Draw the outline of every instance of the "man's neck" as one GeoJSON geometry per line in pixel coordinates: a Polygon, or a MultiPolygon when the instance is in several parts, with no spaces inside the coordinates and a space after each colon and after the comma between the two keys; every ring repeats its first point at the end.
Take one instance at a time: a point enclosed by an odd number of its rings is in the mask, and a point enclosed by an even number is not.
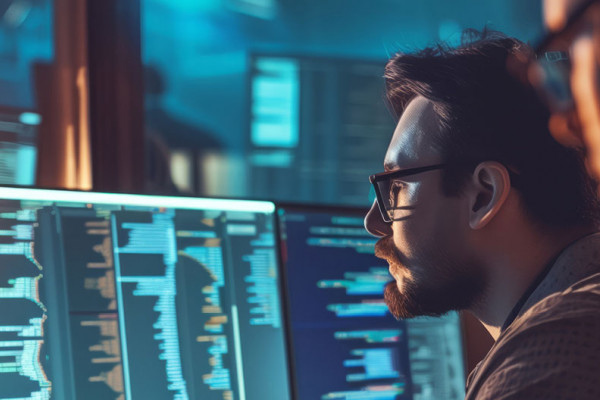
{"type": "Polygon", "coordinates": [[[559,232],[547,233],[528,237],[525,241],[521,235],[517,243],[513,243],[489,261],[490,269],[489,284],[485,294],[481,300],[471,311],[475,314],[495,340],[500,336],[503,325],[523,296],[530,292],[531,286],[536,283],[536,279],[548,269],[550,263],[554,263],[558,255],[568,246],[582,237],[594,232],[594,228],[586,227],[579,227],[574,229],[564,230],[559,232]]]}

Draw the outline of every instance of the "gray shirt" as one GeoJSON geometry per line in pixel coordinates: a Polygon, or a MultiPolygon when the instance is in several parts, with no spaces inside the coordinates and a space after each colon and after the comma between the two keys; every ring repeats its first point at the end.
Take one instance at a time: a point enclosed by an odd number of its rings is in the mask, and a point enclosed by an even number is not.
{"type": "Polygon", "coordinates": [[[466,400],[542,399],[546,400],[561,399],[600,400],[600,232],[585,237],[568,246],[556,260],[547,274],[525,302],[514,320],[500,335],[486,356],[477,366],[468,378],[466,400]]]}

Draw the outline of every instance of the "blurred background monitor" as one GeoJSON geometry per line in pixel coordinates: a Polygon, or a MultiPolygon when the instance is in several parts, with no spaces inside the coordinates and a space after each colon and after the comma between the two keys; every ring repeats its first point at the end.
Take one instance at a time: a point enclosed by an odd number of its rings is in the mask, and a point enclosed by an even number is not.
{"type": "Polygon", "coordinates": [[[35,176],[37,156],[37,150],[38,128],[41,123],[42,118],[40,114],[27,110],[0,106],[0,185],[23,185],[30,186],[35,184],[35,176]]]}
{"type": "MultiPolygon", "coordinates": [[[[42,118],[36,69],[38,65],[51,63],[54,58],[54,16],[54,0],[0,0],[0,185],[23,185],[30,186],[36,184],[36,172],[38,156],[38,143],[42,118]]],[[[55,93],[49,93],[55,103],[60,96],[55,93]]]]}
{"type": "Polygon", "coordinates": [[[384,95],[382,73],[382,62],[336,58],[262,55],[253,55],[251,59],[250,101],[250,139],[251,187],[253,196],[297,202],[365,205],[368,201],[364,194],[369,192],[365,172],[381,170],[381,159],[374,155],[383,155],[395,126],[391,115],[383,104],[384,95]]]}
{"type": "Polygon", "coordinates": [[[200,195],[261,198],[289,202],[368,206],[369,175],[382,170],[382,161],[396,122],[384,103],[384,66],[391,55],[398,51],[413,51],[439,40],[455,45],[460,43],[463,29],[489,27],[526,40],[534,38],[542,30],[540,2],[525,2],[518,0],[490,0],[486,2],[429,0],[415,2],[388,0],[374,2],[363,0],[210,0],[140,0],[141,34],[141,55],[144,71],[144,123],[147,142],[147,180],[160,189],[164,164],[176,190],[200,195]]]}
{"type": "Polygon", "coordinates": [[[386,262],[374,257],[374,246],[377,240],[365,231],[362,222],[367,209],[340,208],[330,209],[320,207],[284,205],[278,208],[287,307],[294,392],[298,400],[357,399],[386,400],[460,400],[464,398],[465,376],[461,323],[458,313],[451,313],[439,318],[421,318],[397,321],[390,314],[383,300],[383,288],[391,279],[386,262]]]}
{"type": "Polygon", "coordinates": [[[119,399],[202,399],[237,400],[252,399],[283,400],[290,399],[285,344],[281,310],[275,238],[274,204],[266,202],[239,201],[5,188],[0,189],[0,324],[0,399],[119,399]]]}

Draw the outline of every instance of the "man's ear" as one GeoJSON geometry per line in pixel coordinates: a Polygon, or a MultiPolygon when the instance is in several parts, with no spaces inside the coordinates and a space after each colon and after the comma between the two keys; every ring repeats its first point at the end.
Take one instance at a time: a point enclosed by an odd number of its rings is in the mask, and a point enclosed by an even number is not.
{"type": "Polygon", "coordinates": [[[500,163],[493,161],[487,161],[479,164],[475,169],[472,176],[472,189],[470,198],[469,223],[471,229],[480,229],[486,226],[494,217],[499,211],[507,198],[511,188],[509,173],[505,166],[500,163]]]}

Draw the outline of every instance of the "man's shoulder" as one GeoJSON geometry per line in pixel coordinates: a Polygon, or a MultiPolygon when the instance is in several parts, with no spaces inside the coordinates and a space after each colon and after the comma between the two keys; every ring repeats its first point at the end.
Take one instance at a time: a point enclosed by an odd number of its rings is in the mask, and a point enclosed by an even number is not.
{"type": "Polygon", "coordinates": [[[596,273],[578,281],[561,292],[554,293],[542,299],[532,306],[523,314],[519,316],[509,328],[506,333],[522,330],[533,324],[555,321],[576,317],[592,317],[600,312],[600,273],[596,273]]]}
{"type": "Polygon", "coordinates": [[[590,333],[596,335],[592,339],[600,344],[599,336],[600,330],[600,272],[581,280],[561,292],[551,294],[534,305],[516,319],[499,337],[494,347],[499,349],[505,347],[510,350],[513,345],[520,347],[527,343],[522,340],[527,340],[534,347],[542,347],[547,344],[554,346],[554,343],[547,343],[547,339],[554,336],[559,340],[561,335],[567,335],[568,345],[574,348],[578,346],[585,346],[589,344],[583,335],[590,333]]]}
{"type": "Polygon", "coordinates": [[[516,319],[500,336],[470,381],[467,399],[556,399],[561,398],[596,399],[600,398],[600,386],[594,384],[600,377],[599,369],[600,359],[600,272],[577,282],[562,292],[553,294],[541,300],[516,319]]]}

